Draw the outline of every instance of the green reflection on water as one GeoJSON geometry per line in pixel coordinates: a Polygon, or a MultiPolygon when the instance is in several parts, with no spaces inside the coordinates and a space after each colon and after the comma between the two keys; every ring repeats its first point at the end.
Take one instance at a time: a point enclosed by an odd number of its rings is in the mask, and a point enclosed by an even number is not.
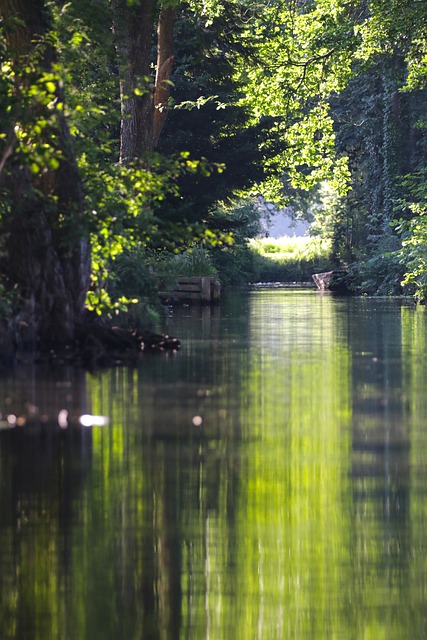
{"type": "Polygon", "coordinates": [[[295,295],[295,300],[285,293],[280,297],[271,293],[271,299],[262,300],[261,310],[255,306],[251,324],[252,334],[261,335],[262,352],[254,353],[247,377],[243,396],[253,400],[244,408],[246,421],[259,439],[248,445],[246,479],[240,500],[241,513],[239,517],[242,545],[238,574],[241,584],[240,591],[250,584],[247,601],[240,604],[244,612],[243,624],[236,629],[238,637],[302,638],[307,637],[344,637],[345,622],[341,616],[346,605],[349,565],[349,522],[351,503],[348,486],[351,406],[350,400],[351,370],[345,327],[339,314],[334,312],[334,299],[328,297],[295,295]]]}
{"type": "Polygon", "coordinates": [[[425,540],[427,529],[426,487],[427,417],[426,325],[424,312],[395,301],[343,299],[311,292],[262,290],[245,297],[235,296],[216,309],[185,309],[175,315],[170,330],[185,340],[181,354],[147,357],[138,369],[117,369],[93,375],[66,370],[25,379],[16,375],[2,381],[1,408],[45,403],[44,414],[54,416],[61,407],[74,415],[87,411],[110,418],[106,427],[60,429],[54,421],[0,433],[0,560],[3,574],[0,589],[0,637],[15,639],[193,639],[371,638],[404,639],[424,637],[426,582],[425,540]],[[192,423],[195,416],[202,418],[202,425],[192,423]]]}

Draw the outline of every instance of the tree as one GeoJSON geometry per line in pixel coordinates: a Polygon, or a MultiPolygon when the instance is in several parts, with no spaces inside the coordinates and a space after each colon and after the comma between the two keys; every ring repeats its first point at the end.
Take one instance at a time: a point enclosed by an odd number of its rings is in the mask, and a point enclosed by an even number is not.
{"type": "Polygon", "coordinates": [[[219,202],[227,202],[264,182],[274,170],[266,164],[267,159],[278,155],[283,146],[283,141],[277,130],[275,117],[262,117],[255,121],[250,108],[238,102],[245,89],[244,83],[235,79],[235,71],[244,55],[249,62],[255,53],[252,44],[246,45],[243,36],[246,27],[235,3],[223,3],[222,12],[208,22],[195,14],[191,8],[182,6],[176,14],[175,30],[176,36],[174,66],[172,74],[171,107],[158,147],[160,152],[169,156],[177,153],[178,149],[185,149],[193,161],[207,160],[209,165],[223,164],[223,170],[206,175],[199,173],[188,173],[182,176],[179,182],[179,193],[177,197],[167,199],[161,207],[161,215],[177,219],[184,217],[189,221],[206,220],[212,228],[225,224],[225,219],[212,214],[219,202]]]}
{"type": "Polygon", "coordinates": [[[3,282],[11,289],[17,288],[19,295],[15,327],[18,339],[30,344],[40,338],[50,343],[69,340],[73,337],[76,323],[81,320],[90,277],[90,251],[88,237],[83,224],[83,193],[65,113],[62,88],[57,70],[57,55],[54,38],[51,33],[51,14],[42,0],[0,0],[0,15],[4,39],[2,52],[2,68],[5,75],[7,111],[2,116],[2,156],[0,182],[2,194],[1,215],[2,255],[0,261],[3,282]]]}
{"type": "Polygon", "coordinates": [[[121,139],[120,158],[122,162],[128,163],[144,154],[155,150],[166,119],[170,89],[170,79],[173,61],[173,32],[175,13],[175,8],[166,4],[159,4],[157,0],[134,1],[130,3],[123,0],[114,0],[113,5],[116,37],[119,55],[121,79],[120,86],[122,114],[121,125],[121,139]],[[152,52],[154,25],[157,19],[157,60],[155,79],[152,75],[152,52]]]}
{"type": "Polygon", "coordinates": [[[336,141],[337,149],[349,156],[351,190],[342,201],[340,214],[335,220],[335,234],[337,255],[348,263],[353,261],[359,275],[358,283],[364,291],[385,293],[400,292],[404,268],[395,252],[400,246],[400,239],[393,221],[396,217],[404,219],[412,218],[411,208],[404,204],[409,196],[408,185],[415,182],[402,177],[418,172],[427,161],[425,128],[423,124],[427,93],[422,88],[419,60],[422,55],[422,47],[414,51],[414,42],[418,41],[425,22],[417,3],[384,3],[373,1],[368,4],[356,25],[360,38],[353,55],[354,63],[353,77],[343,91],[332,99],[337,135],[336,141]],[[345,240],[349,222],[352,229],[350,252],[346,251],[345,240]]]}
{"type": "MultiPolygon", "coordinates": [[[[108,261],[125,248],[137,242],[160,249],[176,249],[203,239],[228,241],[235,221],[226,215],[228,202],[245,194],[262,194],[276,200],[292,198],[296,189],[309,191],[329,178],[342,199],[335,209],[337,246],[356,255],[359,245],[384,235],[395,212],[401,174],[423,170],[426,162],[426,138],[419,120],[425,106],[425,17],[419,3],[381,2],[307,1],[193,0],[97,0],[85,1],[0,0],[2,74],[0,78],[0,168],[2,253],[0,259],[2,286],[13,292],[19,338],[31,342],[37,339],[70,340],[83,314],[86,292],[90,307],[112,306],[105,289],[108,261]],[[340,110],[357,121],[365,114],[354,103],[355,87],[361,89],[369,121],[351,129],[340,121],[340,110]],[[347,197],[349,178],[354,190],[347,197]]],[[[412,209],[407,205],[402,217],[411,219],[412,209]]]]}

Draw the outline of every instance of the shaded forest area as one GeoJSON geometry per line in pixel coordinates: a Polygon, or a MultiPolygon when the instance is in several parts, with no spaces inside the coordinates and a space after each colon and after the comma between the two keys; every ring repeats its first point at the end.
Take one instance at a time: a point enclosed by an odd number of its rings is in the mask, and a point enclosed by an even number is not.
{"type": "Polygon", "coordinates": [[[206,250],[212,263],[241,279],[252,277],[247,240],[260,232],[260,202],[286,206],[312,222],[312,233],[331,241],[330,265],[348,269],[354,291],[382,295],[413,293],[422,301],[427,297],[426,205],[427,127],[427,17],[423,1],[343,0],[164,0],[73,0],[0,0],[0,314],[5,340],[25,347],[70,343],[88,313],[102,317],[123,316],[137,321],[156,296],[149,275],[166,258],[206,250]]]}

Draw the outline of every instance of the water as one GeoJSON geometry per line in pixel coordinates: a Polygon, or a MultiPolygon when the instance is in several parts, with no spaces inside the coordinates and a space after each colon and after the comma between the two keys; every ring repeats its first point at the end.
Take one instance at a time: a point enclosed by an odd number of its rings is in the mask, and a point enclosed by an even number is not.
{"type": "Polygon", "coordinates": [[[339,298],[314,292],[259,289],[247,294],[231,294],[218,309],[182,309],[170,319],[168,330],[184,342],[180,353],[146,354],[138,368],[118,368],[93,374],[69,368],[21,368],[0,379],[0,638],[17,640],[286,639],[306,640],[357,639],[417,640],[426,637],[427,555],[427,379],[425,310],[403,301],[339,298]]]}

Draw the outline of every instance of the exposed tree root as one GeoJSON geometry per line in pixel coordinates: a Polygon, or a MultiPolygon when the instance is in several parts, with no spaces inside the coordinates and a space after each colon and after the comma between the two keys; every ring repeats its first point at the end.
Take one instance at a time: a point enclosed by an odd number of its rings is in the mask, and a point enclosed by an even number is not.
{"type": "Polygon", "coordinates": [[[176,338],[142,329],[132,331],[113,326],[109,326],[100,322],[89,321],[76,326],[74,343],[69,344],[47,343],[38,345],[34,348],[17,340],[11,331],[4,327],[0,329],[0,366],[9,367],[26,361],[47,362],[54,364],[69,364],[83,367],[91,370],[96,368],[132,364],[136,364],[144,352],[177,351],[180,347],[180,341],[176,338]]]}
{"type": "Polygon", "coordinates": [[[77,327],[76,338],[76,353],[84,366],[91,368],[121,364],[133,363],[140,357],[141,352],[170,350],[177,351],[180,347],[180,341],[176,338],[161,334],[154,333],[147,330],[129,331],[116,327],[107,327],[95,324],[82,324],[77,327]]]}

